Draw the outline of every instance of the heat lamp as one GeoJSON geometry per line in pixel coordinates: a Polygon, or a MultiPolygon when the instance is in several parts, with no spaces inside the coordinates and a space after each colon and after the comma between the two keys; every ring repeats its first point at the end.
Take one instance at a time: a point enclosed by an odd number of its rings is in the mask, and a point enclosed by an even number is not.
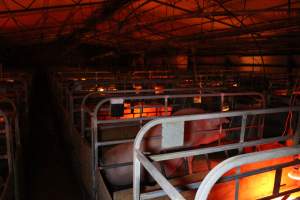
{"type": "Polygon", "coordinates": [[[155,86],[154,87],[155,94],[162,94],[164,91],[164,87],[159,85],[155,86]]]}
{"type": "Polygon", "coordinates": [[[230,110],[230,107],[228,103],[223,103],[223,106],[222,104],[221,110],[222,112],[226,112],[230,110]]]}
{"type": "Polygon", "coordinates": [[[107,91],[117,91],[118,90],[116,85],[114,84],[110,84],[107,89],[109,90],[107,91]]]}
{"type": "Polygon", "coordinates": [[[288,177],[294,180],[300,181],[300,169],[298,165],[297,167],[295,167],[288,173],[288,177]]]}
{"type": "Polygon", "coordinates": [[[193,100],[195,104],[201,104],[202,103],[202,99],[201,96],[196,97],[198,96],[194,97],[194,99],[193,100]]]}
{"type": "Polygon", "coordinates": [[[6,82],[13,83],[16,81],[13,79],[7,79],[6,82]]]}
{"type": "Polygon", "coordinates": [[[238,83],[233,83],[232,87],[233,86],[234,87],[238,87],[238,83]]]}
{"type": "MultiPolygon", "coordinates": [[[[300,165],[297,165],[294,167],[293,168],[288,174],[288,177],[291,179],[295,180],[300,181],[300,165]]],[[[300,158],[298,154],[297,156],[296,154],[295,159],[299,159],[300,158]]]]}
{"type": "Polygon", "coordinates": [[[97,90],[99,92],[104,92],[105,89],[102,87],[98,87],[97,90]]]}
{"type": "Polygon", "coordinates": [[[133,84],[133,88],[136,90],[136,94],[139,94],[139,91],[143,89],[142,86],[143,85],[137,84],[133,84]]]}

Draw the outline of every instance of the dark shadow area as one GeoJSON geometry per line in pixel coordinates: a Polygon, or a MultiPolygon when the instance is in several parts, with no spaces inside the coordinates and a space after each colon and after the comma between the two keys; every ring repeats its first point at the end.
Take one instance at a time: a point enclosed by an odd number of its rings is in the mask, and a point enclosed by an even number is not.
{"type": "Polygon", "coordinates": [[[28,200],[51,200],[67,200],[69,199],[76,200],[82,199],[81,191],[80,187],[72,170],[71,162],[67,155],[67,150],[64,145],[59,121],[54,117],[57,115],[53,101],[53,98],[46,72],[42,69],[37,69],[33,75],[33,82],[31,90],[30,121],[30,127],[26,144],[26,157],[25,161],[26,169],[26,195],[28,200]]]}

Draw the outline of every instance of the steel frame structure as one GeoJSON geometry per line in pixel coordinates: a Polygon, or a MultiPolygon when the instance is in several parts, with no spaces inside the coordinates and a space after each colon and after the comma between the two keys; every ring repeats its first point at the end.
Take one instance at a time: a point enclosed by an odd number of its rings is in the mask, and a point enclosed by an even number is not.
{"type": "Polygon", "coordinates": [[[250,1],[224,0],[226,1],[215,0],[207,2],[200,0],[190,0],[186,1],[180,0],[173,1],[167,0],[138,0],[134,1],[116,0],[111,1],[101,0],[65,0],[59,3],[53,0],[42,2],[35,0],[22,2],[15,0],[10,1],[4,0],[0,12],[1,23],[0,27],[2,31],[0,36],[11,44],[16,44],[20,42],[25,45],[48,43],[55,40],[71,40],[76,45],[82,43],[95,44],[128,50],[132,52],[158,52],[164,47],[188,53],[190,49],[196,46],[198,52],[205,52],[209,54],[233,52],[238,53],[256,53],[260,54],[271,52],[296,52],[299,38],[299,2],[295,0],[270,2],[256,7],[250,1]],[[26,18],[32,18],[30,24],[26,18]],[[275,49],[273,45],[282,46],[275,49]]]}
{"type": "MultiPolygon", "coordinates": [[[[110,92],[113,94],[109,94],[109,92],[102,97],[98,98],[100,100],[105,101],[106,97],[108,99],[116,97],[119,98],[124,98],[118,95],[122,95],[122,91],[118,91],[121,92],[117,95],[112,93],[114,93],[115,92],[110,92]],[[104,96],[106,95],[112,95],[112,97],[104,96]]],[[[120,144],[123,142],[132,142],[132,140],[129,140],[125,141],[115,141],[104,143],[100,142],[95,146],[99,145],[102,146],[102,145],[106,146],[107,145],[120,144]]],[[[87,113],[91,116],[93,116],[95,110],[91,110],[91,109],[87,107],[86,103],[84,103],[83,102],[82,107],[85,113],[87,113]]],[[[77,131],[74,127],[74,124],[72,125],[69,124],[68,127],[70,127],[70,131],[72,132],[74,131],[79,133],[77,133],[78,135],[80,134],[78,128],[77,131]]],[[[130,90],[132,91],[123,91],[123,95],[127,94],[131,94],[137,92],[134,90],[130,90]]],[[[94,177],[93,175],[92,178],[93,178],[100,178],[98,176],[102,176],[98,173],[100,172],[96,170],[95,171],[94,177]]],[[[96,127],[99,125],[101,126],[102,123],[100,122],[94,123],[92,119],[92,127],[96,127]]],[[[91,160],[91,164],[92,164],[91,168],[97,169],[98,168],[93,165],[99,161],[95,161],[91,160]]],[[[87,100],[91,96],[93,96],[93,94],[97,94],[97,92],[93,93],[93,92],[85,96],[87,100]]],[[[92,134],[94,137],[97,130],[97,129],[92,128],[91,131],[94,133],[92,134]]],[[[93,149],[89,149],[92,151],[87,155],[91,155],[91,157],[96,158],[94,154],[92,157],[93,151],[92,153],[93,149]]],[[[54,84],[54,88],[57,92],[57,88],[61,87],[59,85],[55,85],[55,81],[54,84]]],[[[100,183],[97,183],[95,187],[94,185],[92,191],[98,190],[96,188],[96,186],[100,183]]],[[[92,145],[95,144],[96,139],[95,141],[92,136],[92,145]]],[[[67,112],[69,113],[65,113],[66,116],[70,117],[71,113],[67,112]]],[[[277,138],[273,140],[268,140],[268,142],[273,141],[274,141],[279,138],[277,138]]],[[[107,123],[109,123],[113,122],[108,120],[107,123]]],[[[114,121],[118,124],[118,120],[114,121]]],[[[97,181],[104,181],[102,179],[97,181]]],[[[199,94],[196,94],[196,96],[199,96],[199,94]]],[[[135,97],[137,96],[133,97],[131,98],[137,98],[135,97]]],[[[68,98],[68,95],[65,97],[68,98]]],[[[210,94],[208,95],[212,95],[214,94],[210,94]]],[[[104,123],[105,125],[105,121],[103,121],[104,123]]],[[[148,92],[150,92],[149,91],[145,91],[148,92]]],[[[150,94],[152,92],[148,93],[150,94]]],[[[284,138],[287,139],[287,138],[288,137],[284,138]]],[[[126,98],[128,97],[123,97],[126,98]]],[[[99,147],[94,147],[97,148],[99,147]]]]}
{"type": "MultiPolygon", "coordinates": [[[[74,123],[71,123],[71,117],[77,112],[77,108],[75,104],[72,104],[74,99],[79,100],[85,96],[80,92],[82,91],[71,90],[71,92],[66,92],[68,88],[65,85],[70,83],[65,82],[63,78],[62,79],[58,79],[55,73],[52,73],[51,76],[53,91],[56,92],[57,102],[61,110],[64,111],[64,120],[66,124],[66,132],[73,135],[67,136],[67,140],[70,140],[70,136],[76,138],[78,135],[81,142],[78,144],[83,146],[79,148],[86,153],[85,157],[90,154],[91,149],[89,144],[85,144],[85,140],[80,136],[80,131],[76,128],[74,123]],[[76,132],[75,136],[71,133],[76,132]],[[65,95],[63,97],[59,96],[63,94],[65,95]],[[71,112],[68,112],[70,108],[71,112]]],[[[103,92],[103,96],[97,96],[98,92],[87,92],[85,100],[96,94],[96,99],[100,99],[104,98],[108,95],[109,96],[117,96],[129,94],[135,94],[137,91],[135,90],[122,90],[118,91],[109,91],[103,92]]],[[[198,91],[198,89],[189,89],[185,88],[178,91],[178,89],[164,89],[165,92],[171,92],[173,93],[183,91],[198,91]]],[[[142,90],[138,91],[144,94],[154,94],[156,90],[152,90],[142,90]]],[[[84,187],[89,191],[89,182],[88,179],[84,187]]],[[[78,159],[78,154],[80,157],[81,152],[77,152],[75,159],[78,159]]],[[[88,170],[88,177],[90,172],[92,168],[92,165],[88,170]]],[[[87,159],[90,159],[89,155],[87,159]]],[[[86,165],[81,163],[81,164],[86,165]]]]}
{"type": "MultiPolygon", "coordinates": [[[[2,112],[6,115],[6,117],[9,128],[9,137],[10,137],[8,150],[10,151],[9,156],[11,160],[11,163],[9,167],[9,182],[7,188],[8,188],[7,192],[11,195],[13,195],[15,199],[21,199],[23,194],[22,189],[23,185],[22,184],[22,176],[20,168],[22,164],[22,142],[26,140],[26,136],[28,129],[29,95],[31,77],[29,74],[21,72],[13,71],[8,73],[0,73],[0,82],[2,83],[0,87],[0,108],[2,112]]],[[[3,197],[4,198],[12,198],[12,196],[3,197]]]]}
{"type": "MultiPolygon", "coordinates": [[[[293,156],[300,153],[300,145],[296,145],[293,147],[288,147],[260,152],[251,153],[237,156],[231,158],[224,161],[217,166],[212,170],[209,173],[202,182],[196,194],[195,199],[206,200],[211,189],[218,179],[225,173],[231,169],[239,167],[248,164],[262,161],[267,160],[289,156],[293,156]]],[[[279,191],[280,183],[280,179],[278,185],[274,184],[276,188],[273,193],[270,197],[265,197],[262,199],[270,199],[282,196],[287,197],[292,193],[300,191],[300,188],[282,192],[279,191]]],[[[274,165],[270,169],[276,169],[276,172],[276,173],[280,173],[280,171],[277,171],[279,169],[283,169],[279,166],[277,169],[274,165]]],[[[238,199],[238,190],[236,190],[235,199],[238,199]]],[[[292,165],[300,162],[293,162],[292,165]]],[[[268,170],[261,170],[262,173],[268,170]]],[[[258,173],[260,169],[255,172],[258,173]]],[[[284,165],[287,166],[289,165],[284,165]]]]}
{"type": "Polygon", "coordinates": [[[12,151],[11,146],[12,148],[12,138],[10,130],[9,122],[7,117],[5,113],[0,110],[0,115],[4,120],[4,125],[5,123],[4,130],[1,130],[2,135],[3,133],[5,134],[6,142],[7,153],[5,155],[1,155],[1,159],[6,159],[8,163],[9,169],[9,174],[4,184],[3,191],[0,195],[0,198],[1,200],[6,198],[10,195],[11,195],[9,190],[11,190],[11,185],[13,177],[13,164],[12,151]]]}
{"type": "MultiPolygon", "coordinates": [[[[125,79],[118,77],[122,75],[113,74],[110,72],[103,71],[87,72],[58,72],[57,76],[53,77],[53,84],[57,85],[54,87],[58,89],[58,96],[62,98],[60,100],[66,109],[66,112],[70,113],[71,121],[72,126],[74,122],[74,115],[80,111],[80,105],[83,105],[88,100],[92,98],[99,99],[103,98],[107,96],[121,96],[126,94],[130,95],[137,94],[154,94],[158,91],[155,89],[133,89],[133,84],[140,84],[141,82],[145,82],[145,79],[139,79],[137,80],[133,78],[132,80],[127,78],[126,74],[122,74],[125,79]],[[113,84],[116,88],[116,90],[111,90],[97,91],[97,87],[100,86],[106,87],[113,84]],[[95,89],[91,89],[91,85],[95,85],[95,89]],[[75,101],[80,103],[76,107],[75,101]]],[[[152,83],[153,84],[171,85],[172,86],[165,86],[168,88],[162,88],[163,92],[168,94],[182,92],[188,93],[199,92],[199,88],[182,88],[170,89],[167,87],[176,87],[179,81],[175,80],[163,79],[159,80],[157,78],[149,80],[148,84],[152,83]]]]}
{"type": "MultiPolygon", "coordinates": [[[[300,124],[298,119],[295,135],[293,137],[289,136],[283,136],[257,140],[248,142],[244,140],[247,116],[258,115],[272,114],[286,112],[295,112],[299,113],[300,109],[299,107],[291,107],[289,108],[285,108],[265,109],[245,111],[236,111],[224,113],[204,114],[185,116],[161,118],[153,120],[145,125],[139,132],[134,143],[134,194],[133,198],[136,200],[141,199],[148,199],[157,197],[167,195],[172,199],[185,199],[180,193],[180,189],[176,189],[161,173],[153,164],[152,161],[160,161],[206,154],[216,152],[220,152],[228,150],[237,149],[241,152],[244,147],[247,147],[281,141],[285,141],[292,138],[295,144],[299,144],[300,132],[300,124]],[[145,135],[150,128],[165,123],[177,123],[189,121],[211,119],[227,117],[235,117],[240,115],[242,118],[240,135],[240,139],[239,143],[191,150],[178,151],[171,153],[160,154],[147,156],[141,151],[141,143],[145,135]],[[141,170],[142,165],[159,185],[163,191],[153,192],[142,194],[140,190],[141,170]]],[[[222,162],[210,172],[202,182],[197,192],[195,199],[206,199],[209,192],[212,187],[221,176],[227,171],[235,167],[250,163],[292,155],[299,154],[300,150],[299,146],[293,146],[295,147],[283,148],[274,150],[258,152],[236,156],[222,162]]],[[[186,186],[189,188],[198,189],[199,183],[186,186]]],[[[240,173],[229,180],[232,180],[238,179],[244,177],[240,173]]],[[[259,170],[251,174],[263,173],[265,170],[259,170]]],[[[238,191],[236,189],[235,198],[238,199],[238,191]]],[[[238,188],[238,182],[234,182],[237,183],[236,188],[238,188]]],[[[296,192],[292,189],[291,193],[296,192]]]]}
{"type": "Polygon", "coordinates": [[[20,109],[24,109],[25,115],[28,115],[29,109],[29,90],[31,78],[28,74],[15,72],[16,73],[1,73],[0,76],[0,82],[5,83],[1,85],[1,90],[0,95],[10,98],[15,99],[15,103],[19,110],[20,109]],[[9,92],[13,92],[10,95],[9,92]]]}
{"type": "Polygon", "coordinates": [[[0,135],[4,134],[6,140],[5,145],[6,143],[6,153],[0,156],[1,160],[7,160],[8,164],[8,175],[5,183],[3,192],[0,195],[0,199],[3,200],[10,199],[13,195],[16,200],[20,198],[18,170],[18,166],[17,166],[20,161],[21,149],[20,133],[19,124],[19,117],[16,106],[13,101],[7,98],[1,98],[0,101],[0,115],[3,119],[4,128],[0,130],[0,135]],[[2,106],[6,106],[9,105],[11,109],[5,108],[2,106]]]}
{"type": "MultiPolygon", "coordinates": [[[[98,170],[93,170],[96,169],[94,163],[96,162],[91,158],[96,158],[94,155],[92,156],[94,150],[89,145],[89,141],[86,145],[85,143],[87,143],[83,141],[79,143],[76,138],[75,143],[83,146],[79,148],[87,153],[85,156],[88,155],[90,156],[89,161],[84,161],[87,162],[92,162],[86,166],[80,166],[81,172],[78,173],[85,173],[87,176],[86,172],[81,171],[83,170],[87,170],[88,169],[93,171],[91,172],[95,172],[93,176],[91,176],[91,178],[95,178],[93,186],[89,184],[89,178],[84,180],[83,180],[85,185],[84,185],[88,191],[90,191],[95,195],[94,191],[96,190],[95,187],[105,183],[104,183],[98,170]],[[98,181],[100,181],[100,183],[94,184],[98,181]],[[93,188],[88,188],[91,187],[93,188]]],[[[81,106],[82,104],[81,111],[81,112],[84,111],[84,113],[91,113],[87,115],[89,115],[95,111],[90,108],[87,103],[89,98],[95,98],[93,95],[96,95],[96,98],[98,102],[98,103],[102,102],[109,101],[108,99],[113,98],[122,98],[123,95],[135,95],[130,98],[136,99],[134,98],[144,98],[144,96],[136,96],[136,90],[127,90],[123,91],[121,90],[119,91],[115,91],[109,92],[102,94],[105,96],[98,96],[99,92],[92,92],[86,95],[82,101],[81,106]]],[[[85,130],[85,125],[83,129],[82,127],[82,121],[86,120],[84,115],[81,114],[81,119],[82,119],[80,127],[81,126],[80,130],[73,122],[73,126],[70,122],[71,122],[70,117],[71,119],[72,112],[67,112],[68,108],[68,107],[65,106],[68,105],[61,102],[69,101],[68,100],[70,96],[67,96],[73,94],[73,98],[77,98],[76,95],[77,95],[75,90],[74,92],[76,93],[66,93],[68,94],[64,97],[65,101],[59,100],[58,104],[59,104],[61,108],[65,111],[65,118],[67,125],[66,131],[70,132],[70,133],[67,137],[75,137],[79,136],[79,140],[85,140],[82,138],[84,134],[81,131],[81,135],[80,132],[81,130],[85,130]],[[75,136],[71,132],[76,132],[75,136]]],[[[182,93],[183,91],[179,89],[164,89],[165,93],[170,95],[167,95],[163,96],[169,98],[172,96],[176,96],[176,93],[182,93]]],[[[140,95],[146,95],[146,98],[150,98],[151,100],[151,94],[154,94],[155,91],[151,90],[141,90],[139,94],[140,95]]],[[[200,94],[199,89],[195,88],[196,89],[185,89],[185,91],[190,90],[188,95],[185,96],[191,96],[192,98],[193,94],[192,93],[196,91],[194,95],[198,97],[201,93],[200,94]]],[[[130,139],[132,140],[124,141],[115,141],[104,143],[99,142],[100,146],[102,145],[106,145],[119,144],[123,142],[131,142],[134,140],[130,139]]],[[[55,78],[51,80],[53,80],[53,88],[55,92],[60,91],[60,87],[64,85],[60,84],[58,84],[55,78]]],[[[263,95],[258,93],[249,93],[250,97],[252,94],[254,97],[256,94],[259,99],[264,99],[263,95]]],[[[81,153],[77,152],[74,159],[83,159],[81,153]],[[77,157],[79,156],[80,158],[77,157]]],[[[69,108],[73,107],[73,116],[77,109],[74,104],[69,108]]],[[[219,93],[220,97],[223,95],[226,96],[231,94],[229,94],[223,93],[219,93]]],[[[156,98],[160,98],[164,95],[158,95],[160,96],[155,95],[154,97],[156,98]]],[[[215,96],[217,95],[212,94],[204,94],[205,97],[205,95],[210,96],[210,95],[215,96]]],[[[58,99],[60,99],[60,95],[56,95],[58,99]]],[[[263,104],[265,105],[266,104],[265,100],[263,100],[263,104]]],[[[115,124],[119,123],[117,119],[114,124],[115,124]]],[[[93,144],[95,140],[94,141],[92,136],[92,144],[94,146],[93,144]]],[[[81,165],[81,160],[77,165],[81,165]]],[[[80,95],[78,96],[79,100],[81,99],[80,95]]],[[[92,131],[95,133],[95,130],[90,130],[92,131]]],[[[102,185],[102,187],[107,187],[104,185],[102,185]]],[[[91,135],[94,136],[96,135],[94,134],[91,135]]],[[[95,105],[93,104],[93,106],[97,106],[95,105]]],[[[68,140],[71,138],[67,138],[68,140]]],[[[107,193],[105,192],[103,191],[103,193],[107,193]]],[[[58,81],[61,82],[61,80],[58,81]]],[[[76,146],[73,147],[76,148],[76,146]]],[[[184,96],[183,94],[182,97],[184,96]]],[[[79,93],[80,94],[80,90],[79,93]]]]}
{"type": "MultiPolygon", "coordinates": [[[[164,100],[165,104],[163,106],[167,114],[169,105],[168,101],[172,99],[180,98],[197,97],[220,97],[221,105],[223,105],[224,99],[226,97],[241,97],[245,96],[258,97],[262,102],[262,107],[265,108],[265,100],[263,94],[252,92],[247,93],[226,93],[204,94],[189,94],[167,95],[145,96],[137,96],[127,97],[129,96],[117,97],[105,98],[97,103],[93,110],[90,110],[85,104],[83,100],[81,115],[81,129],[82,131],[86,130],[85,125],[85,113],[89,113],[89,120],[91,121],[91,125],[90,129],[91,133],[91,143],[92,147],[91,151],[92,161],[91,167],[92,165],[93,188],[92,190],[94,194],[93,198],[96,199],[97,197],[97,182],[99,182],[97,172],[100,168],[108,168],[111,166],[98,166],[99,160],[98,150],[100,147],[113,145],[125,143],[131,143],[135,140],[131,139],[117,140],[104,142],[98,141],[98,130],[101,126],[106,124],[110,124],[110,127],[114,127],[114,124],[129,122],[132,123],[137,122],[141,125],[150,120],[157,118],[158,117],[141,117],[130,119],[103,120],[98,120],[98,113],[102,106],[108,103],[113,99],[132,100],[164,100]]],[[[116,164],[112,167],[124,166],[124,162],[120,164],[116,164]]],[[[264,120],[261,120],[259,126],[263,126],[264,120]]],[[[142,112],[143,108],[142,106],[139,110],[142,112]]],[[[84,137],[84,132],[82,132],[82,137],[84,137]]],[[[219,129],[222,131],[222,128],[219,129]]]]}

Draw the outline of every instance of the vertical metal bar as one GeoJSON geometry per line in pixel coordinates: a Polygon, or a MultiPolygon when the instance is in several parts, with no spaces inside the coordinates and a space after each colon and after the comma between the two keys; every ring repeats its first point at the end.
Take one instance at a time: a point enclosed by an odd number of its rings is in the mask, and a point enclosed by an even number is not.
{"type": "Polygon", "coordinates": [[[139,112],[141,118],[143,115],[143,106],[142,102],[139,106],[140,110],[139,108],[140,114],[139,112]]]}
{"type": "Polygon", "coordinates": [[[16,145],[19,146],[21,145],[21,141],[20,130],[19,123],[18,114],[16,114],[15,119],[15,133],[16,145]]]}
{"type": "Polygon", "coordinates": [[[164,103],[165,116],[168,116],[168,98],[166,97],[165,96],[164,103]]]}
{"type": "Polygon", "coordinates": [[[211,170],[212,169],[210,160],[209,159],[209,155],[207,154],[205,154],[206,163],[207,163],[208,170],[211,170]]]}
{"type": "Polygon", "coordinates": [[[257,116],[258,118],[257,119],[258,133],[259,134],[256,134],[258,138],[262,138],[263,137],[262,128],[262,123],[263,121],[262,116],[257,116]]]}
{"type": "MultiPolygon", "coordinates": [[[[235,181],[235,200],[238,200],[239,198],[239,190],[240,186],[239,188],[240,185],[239,178],[236,178],[235,181]]],[[[236,175],[240,174],[240,167],[237,167],[236,174],[236,175]]]]}
{"type": "Polygon", "coordinates": [[[98,165],[98,156],[97,139],[97,115],[94,113],[91,117],[91,123],[92,127],[91,132],[91,157],[92,157],[91,161],[92,171],[92,194],[93,200],[96,200],[97,198],[96,178],[96,172],[98,165]]]}
{"type": "Polygon", "coordinates": [[[11,128],[9,126],[8,120],[6,116],[3,115],[5,124],[5,133],[6,137],[7,153],[8,162],[9,172],[11,173],[13,165],[12,162],[12,146],[13,146],[11,142],[11,128]]]}
{"type": "Polygon", "coordinates": [[[25,87],[24,86],[25,100],[25,111],[27,117],[29,112],[28,97],[28,85],[27,81],[28,80],[24,81],[25,87]]]}
{"type": "MultiPolygon", "coordinates": [[[[221,135],[222,131],[223,127],[222,129],[222,123],[220,123],[219,133],[218,144],[219,146],[221,143],[221,135]]],[[[224,102],[224,95],[225,94],[221,93],[221,102],[220,106],[221,106],[220,110],[222,111],[223,110],[224,102]]]]}
{"type": "MultiPolygon", "coordinates": [[[[6,144],[7,148],[7,157],[9,174],[13,173],[14,178],[15,180],[15,167],[13,163],[14,157],[14,147],[12,133],[12,128],[6,115],[2,114],[2,115],[4,119],[5,127],[6,144]]],[[[14,189],[14,194],[15,192],[16,197],[18,197],[17,191],[18,190],[14,189]]]]}
{"type": "Polygon", "coordinates": [[[65,88],[64,93],[63,97],[64,96],[65,103],[65,107],[70,113],[69,109],[69,105],[68,102],[69,104],[68,97],[71,95],[68,94],[69,92],[68,88],[65,88]]]}
{"type": "Polygon", "coordinates": [[[71,128],[74,124],[74,100],[73,95],[72,93],[68,94],[70,95],[69,98],[69,106],[70,118],[71,116],[70,121],[71,128]]]}
{"type": "Polygon", "coordinates": [[[297,112],[298,114],[297,119],[297,123],[295,133],[293,140],[294,144],[295,145],[299,144],[300,132],[300,116],[299,112],[297,112]]]}
{"type": "Polygon", "coordinates": [[[222,112],[222,110],[224,103],[224,93],[221,93],[221,97],[220,95],[221,99],[220,109],[222,112]]]}
{"type": "Polygon", "coordinates": [[[280,191],[281,180],[282,174],[282,168],[280,168],[276,170],[275,179],[273,190],[273,195],[278,195],[280,191]]]}
{"type": "Polygon", "coordinates": [[[81,136],[84,137],[85,135],[85,117],[84,108],[85,107],[81,106],[81,136]]]}
{"type": "MultiPolygon", "coordinates": [[[[240,143],[243,143],[245,140],[246,124],[247,122],[247,114],[243,114],[242,117],[241,129],[240,136],[240,143]]],[[[239,148],[239,153],[242,153],[243,148],[239,148]]]]}
{"type": "Polygon", "coordinates": [[[140,200],[140,188],[141,172],[141,164],[137,157],[136,149],[134,149],[133,154],[133,185],[133,199],[136,200],[140,200]]]}
{"type": "Polygon", "coordinates": [[[15,117],[15,142],[16,146],[14,162],[17,163],[13,165],[14,169],[14,185],[15,195],[15,199],[18,200],[20,199],[19,194],[20,194],[19,183],[19,178],[18,167],[20,167],[18,163],[19,163],[19,161],[20,157],[19,157],[22,152],[21,145],[20,134],[19,125],[18,116],[16,112],[15,117]]]}
{"type": "MultiPolygon", "coordinates": [[[[198,77],[197,64],[196,52],[195,48],[192,48],[192,55],[193,53],[192,58],[192,64],[193,68],[194,80],[196,83],[197,85],[198,81],[198,77]]],[[[199,84],[200,88],[201,88],[201,85],[200,86],[199,84]]],[[[201,83],[201,82],[200,80],[200,85],[201,83]]]]}
{"type": "Polygon", "coordinates": [[[291,14],[291,0],[288,0],[288,15],[290,18],[291,14]]]}

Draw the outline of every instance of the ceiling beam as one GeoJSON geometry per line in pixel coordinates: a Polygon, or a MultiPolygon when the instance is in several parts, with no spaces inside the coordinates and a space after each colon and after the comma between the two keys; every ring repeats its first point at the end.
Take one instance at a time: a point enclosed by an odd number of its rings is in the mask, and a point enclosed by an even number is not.
{"type": "Polygon", "coordinates": [[[20,9],[10,10],[0,11],[0,16],[3,15],[5,15],[14,14],[14,15],[31,13],[45,11],[53,11],[60,10],[71,9],[74,7],[87,7],[100,6],[104,4],[105,0],[100,0],[102,1],[92,2],[78,3],[61,5],[49,6],[37,7],[24,9],[20,9]]]}

